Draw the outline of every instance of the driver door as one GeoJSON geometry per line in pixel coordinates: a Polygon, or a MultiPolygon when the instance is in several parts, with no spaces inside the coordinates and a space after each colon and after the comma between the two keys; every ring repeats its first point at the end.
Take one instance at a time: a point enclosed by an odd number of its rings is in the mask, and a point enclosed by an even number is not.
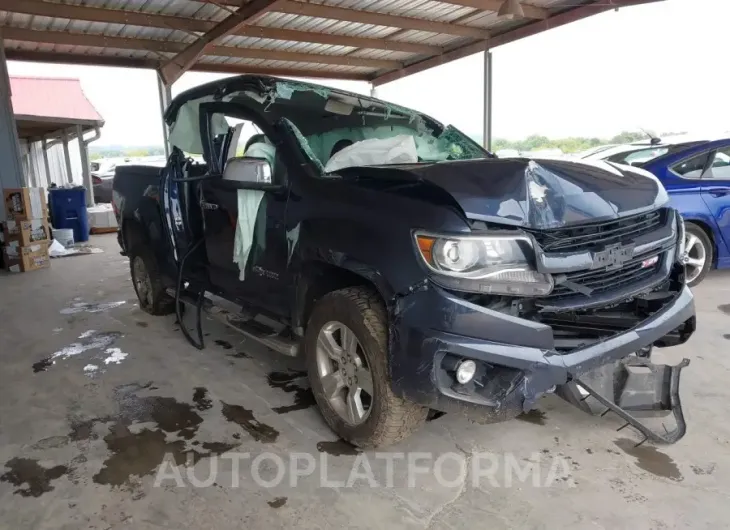
{"type": "Polygon", "coordinates": [[[247,305],[252,305],[278,315],[287,316],[286,292],[287,282],[286,268],[287,250],[285,227],[287,192],[285,177],[280,169],[275,175],[273,166],[283,166],[280,160],[246,157],[246,151],[276,153],[272,143],[271,149],[257,149],[261,143],[268,142],[253,121],[216,113],[210,116],[212,124],[224,118],[229,128],[222,139],[220,133],[210,138],[211,155],[217,159],[210,172],[222,169],[221,175],[202,181],[202,205],[205,228],[205,242],[212,290],[225,298],[247,305]],[[247,256],[240,252],[242,248],[249,248],[247,256]],[[265,185],[267,171],[269,183],[265,185]]]}

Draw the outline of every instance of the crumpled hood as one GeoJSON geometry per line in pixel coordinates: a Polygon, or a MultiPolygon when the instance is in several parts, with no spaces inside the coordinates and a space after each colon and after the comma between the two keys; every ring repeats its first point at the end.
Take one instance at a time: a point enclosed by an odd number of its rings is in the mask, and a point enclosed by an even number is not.
{"type": "Polygon", "coordinates": [[[413,177],[435,184],[451,195],[471,219],[536,229],[556,228],[589,222],[610,220],[654,209],[668,203],[668,196],[661,183],[651,174],[638,168],[601,162],[586,162],[557,159],[483,159],[392,167],[350,168],[351,172],[365,176],[413,177]]]}

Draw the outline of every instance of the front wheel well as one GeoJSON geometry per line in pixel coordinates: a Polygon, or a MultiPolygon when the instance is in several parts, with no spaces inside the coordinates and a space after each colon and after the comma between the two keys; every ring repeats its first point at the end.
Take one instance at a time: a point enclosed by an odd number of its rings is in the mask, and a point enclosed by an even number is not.
{"type": "Polygon", "coordinates": [[[368,279],[347,269],[326,263],[319,263],[305,268],[301,276],[301,280],[297,282],[296,293],[296,307],[293,327],[296,334],[303,335],[314,306],[322,297],[331,292],[350,287],[362,286],[370,289],[380,298],[384,306],[388,306],[374,283],[368,279]]]}

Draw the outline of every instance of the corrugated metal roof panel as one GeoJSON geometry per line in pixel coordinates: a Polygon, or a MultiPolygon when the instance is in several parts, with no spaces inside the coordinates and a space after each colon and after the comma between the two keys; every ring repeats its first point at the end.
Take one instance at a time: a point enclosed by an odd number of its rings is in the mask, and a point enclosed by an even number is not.
{"type": "Polygon", "coordinates": [[[473,8],[458,6],[430,0],[316,0],[311,3],[328,5],[395,15],[406,16],[428,20],[449,22],[472,12],[473,8]]]}
{"type": "Polygon", "coordinates": [[[403,30],[394,37],[393,40],[437,46],[444,47],[462,39],[463,37],[441,34],[436,34],[429,32],[414,30],[403,30]]]}
{"type": "Polygon", "coordinates": [[[368,24],[304,16],[271,12],[265,15],[257,21],[257,25],[268,27],[292,29],[337,35],[369,37],[370,38],[384,38],[400,30],[384,26],[376,26],[368,24]]]}
{"type": "Polygon", "coordinates": [[[378,59],[400,61],[404,61],[418,57],[420,57],[416,54],[405,52],[383,50],[365,49],[358,49],[347,56],[352,57],[378,59]]]}
{"type": "Polygon", "coordinates": [[[156,14],[189,17],[205,20],[223,20],[230,12],[212,3],[196,2],[185,0],[64,0],[64,4],[81,5],[111,9],[118,9],[156,14]]]}
{"type": "MultiPolygon", "coordinates": [[[[495,36],[534,22],[530,19],[504,20],[493,13],[433,0],[298,0],[316,4],[445,23],[452,23],[486,29],[495,36]]],[[[271,12],[257,19],[254,25],[298,31],[427,45],[435,48],[451,50],[475,42],[475,38],[417,30],[403,30],[395,27],[271,12]]],[[[32,30],[36,32],[49,31],[146,40],[189,43],[197,38],[196,34],[186,30],[167,27],[143,27],[121,23],[99,22],[14,13],[0,11],[0,25],[32,30]]],[[[233,0],[42,0],[47,3],[110,9],[187,18],[191,20],[216,22],[225,19],[233,10],[230,6],[233,0]]],[[[233,35],[219,40],[216,44],[222,46],[313,54],[410,63],[429,57],[422,53],[407,52],[295,41],[233,35]]],[[[8,40],[5,44],[9,49],[55,53],[149,58],[159,60],[167,55],[142,49],[138,50],[45,44],[8,40]]],[[[275,61],[218,56],[205,56],[201,60],[209,64],[241,65],[247,64],[270,68],[294,68],[333,72],[374,73],[373,67],[328,65],[307,62],[275,61]]],[[[575,6],[604,0],[525,0],[525,4],[542,8],[555,15],[575,6]]],[[[301,35],[283,35],[287,38],[305,37],[301,35]]],[[[37,34],[28,34],[28,38],[38,38],[37,34]]],[[[93,43],[101,44],[97,38],[93,43]]]]}
{"type": "Polygon", "coordinates": [[[10,76],[10,82],[13,112],[17,115],[31,116],[47,118],[58,118],[77,121],[97,121],[103,123],[103,119],[85,95],[78,79],[50,78],[43,78],[23,76],[10,76]],[[48,94],[53,94],[52,98],[48,98],[48,94]]]}
{"type": "Polygon", "coordinates": [[[286,51],[304,53],[309,53],[329,55],[344,55],[356,50],[356,48],[313,43],[307,43],[291,41],[283,41],[253,37],[229,36],[219,41],[222,46],[232,46],[242,48],[249,48],[286,51]]]}

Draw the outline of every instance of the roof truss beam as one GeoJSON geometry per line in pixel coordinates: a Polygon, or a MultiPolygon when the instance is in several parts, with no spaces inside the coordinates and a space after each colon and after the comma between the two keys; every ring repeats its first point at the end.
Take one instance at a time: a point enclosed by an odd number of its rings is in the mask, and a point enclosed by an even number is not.
{"type": "MultiPolygon", "coordinates": [[[[125,24],[143,27],[161,28],[186,32],[203,33],[211,30],[216,24],[211,21],[177,16],[154,14],[78,5],[61,4],[36,0],[2,0],[0,10],[25,14],[91,22],[125,24]]],[[[239,36],[310,43],[326,44],[359,48],[378,49],[426,55],[434,55],[443,52],[442,47],[389,40],[317,33],[290,29],[246,25],[233,32],[239,36]]],[[[226,0],[226,4],[233,4],[232,0],[226,0]]]]}
{"type": "Polygon", "coordinates": [[[276,11],[284,13],[344,21],[428,32],[454,35],[482,39],[487,39],[491,36],[488,31],[480,28],[397,15],[393,15],[320,4],[307,3],[294,0],[284,0],[282,4],[278,5],[276,11]]]}
{"type": "MultiPolygon", "coordinates": [[[[6,49],[5,53],[8,60],[69,64],[84,64],[88,65],[153,69],[157,69],[160,64],[157,60],[101,55],[88,55],[67,53],[45,52],[6,49]]],[[[291,77],[353,80],[362,81],[367,81],[369,76],[364,74],[345,72],[335,72],[328,70],[320,70],[289,68],[276,68],[252,67],[241,65],[197,63],[191,67],[191,71],[196,71],[218,73],[264,75],[291,77]]]]}
{"type": "Polygon", "coordinates": [[[212,47],[215,41],[234,32],[240,27],[249,23],[263,14],[275,8],[285,0],[253,0],[249,3],[244,5],[217,24],[161,66],[159,70],[160,75],[167,85],[171,85],[201,57],[212,47]]]}
{"type": "MultiPolygon", "coordinates": [[[[186,49],[186,43],[180,42],[120,37],[51,31],[33,30],[9,27],[3,27],[2,32],[4,39],[47,44],[122,49],[154,52],[161,56],[163,63],[168,61],[167,54],[179,54],[186,49]]],[[[399,61],[362,58],[347,56],[303,53],[274,50],[213,45],[204,54],[214,56],[297,62],[364,67],[374,69],[395,69],[404,66],[399,61]]]]}
{"type": "MultiPolygon", "coordinates": [[[[469,7],[479,11],[496,12],[500,9],[504,0],[436,0],[443,3],[463,7],[469,7]]],[[[525,18],[544,19],[549,16],[549,10],[531,5],[522,3],[525,18]]],[[[196,0],[219,5],[238,6],[236,0],[196,0]]],[[[297,0],[291,0],[292,3],[296,3],[297,0]]],[[[474,16],[476,12],[468,16],[474,16]]]]}

